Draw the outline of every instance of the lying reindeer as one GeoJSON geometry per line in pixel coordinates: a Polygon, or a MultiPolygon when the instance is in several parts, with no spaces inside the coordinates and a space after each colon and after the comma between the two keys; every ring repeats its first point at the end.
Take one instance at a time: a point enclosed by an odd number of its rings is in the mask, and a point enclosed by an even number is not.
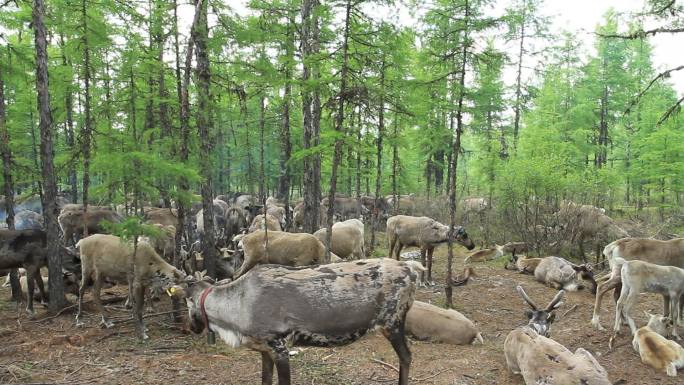
{"type": "Polygon", "coordinates": [[[482,249],[469,254],[464,260],[465,265],[470,262],[484,262],[496,259],[504,255],[504,246],[496,245],[492,248],[482,249]]]}
{"type": "Polygon", "coordinates": [[[425,270],[417,261],[401,262],[385,258],[331,264],[310,268],[263,265],[256,266],[234,281],[224,285],[215,286],[204,280],[190,280],[184,285],[176,285],[168,293],[186,299],[190,317],[190,329],[199,334],[206,328],[212,335],[215,331],[222,340],[233,347],[243,345],[262,354],[262,384],[272,384],[274,362],[276,366],[279,385],[291,384],[289,354],[286,342],[291,339],[295,345],[316,346],[337,346],[351,343],[370,331],[378,328],[391,343],[400,361],[399,385],[408,384],[411,355],[405,336],[406,315],[413,302],[417,272],[425,270]],[[278,309],[278,315],[274,317],[274,309],[278,309]]]}
{"type": "Polygon", "coordinates": [[[526,385],[538,384],[557,385],[565,384],[610,385],[606,370],[600,365],[590,353],[583,348],[579,348],[573,353],[557,342],[549,338],[549,328],[555,318],[555,311],[562,303],[560,302],[565,292],[560,290],[550,303],[542,310],[529,298],[521,286],[517,286],[518,292],[533,310],[525,312],[529,320],[527,325],[515,329],[508,334],[504,343],[504,353],[508,368],[514,373],[522,375],[526,385]]]}
{"type": "Polygon", "coordinates": [[[537,280],[550,286],[557,289],[563,289],[569,291],[574,291],[585,288],[579,279],[587,281],[591,284],[591,292],[596,293],[596,284],[591,266],[587,264],[577,265],[570,262],[560,257],[550,256],[541,259],[534,270],[534,275],[537,280]]]}
{"type": "Polygon", "coordinates": [[[677,376],[677,369],[684,369],[684,349],[679,344],[664,337],[667,332],[667,328],[673,324],[672,319],[646,313],[650,318],[647,325],[637,330],[633,338],[633,346],[636,352],[639,353],[643,363],[647,364],[657,370],[665,370],[668,376],[677,376]]]}

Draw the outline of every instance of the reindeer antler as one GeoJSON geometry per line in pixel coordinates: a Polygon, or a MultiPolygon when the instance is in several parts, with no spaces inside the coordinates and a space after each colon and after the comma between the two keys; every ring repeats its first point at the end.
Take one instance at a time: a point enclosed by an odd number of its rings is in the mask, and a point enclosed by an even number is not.
{"type": "Polygon", "coordinates": [[[521,285],[518,285],[516,289],[517,289],[518,293],[522,296],[525,301],[526,302],[531,306],[534,311],[538,310],[538,307],[534,302],[526,293],[522,287],[521,285]]]}
{"type": "Polygon", "coordinates": [[[563,303],[559,302],[561,301],[565,293],[565,291],[564,290],[560,290],[553,299],[547,306],[545,310],[545,311],[549,312],[556,309],[557,308],[563,303]]]}

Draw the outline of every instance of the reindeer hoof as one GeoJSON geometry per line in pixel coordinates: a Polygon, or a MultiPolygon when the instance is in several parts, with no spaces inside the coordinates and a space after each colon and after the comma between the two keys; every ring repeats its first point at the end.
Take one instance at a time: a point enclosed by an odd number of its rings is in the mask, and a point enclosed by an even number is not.
{"type": "Polygon", "coordinates": [[[599,320],[597,318],[593,318],[591,322],[591,325],[596,329],[600,331],[605,331],[605,328],[601,325],[599,320]]]}

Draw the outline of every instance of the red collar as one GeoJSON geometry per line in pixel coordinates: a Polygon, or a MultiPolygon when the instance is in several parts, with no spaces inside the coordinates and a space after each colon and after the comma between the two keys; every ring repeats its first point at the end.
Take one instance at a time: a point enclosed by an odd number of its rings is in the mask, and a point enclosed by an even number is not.
{"type": "Polygon", "coordinates": [[[200,309],[203,320],[208,331],[210,331],[208,318],[205,309],[205,300],[209,293],[213,290],[213,286],[211,286],[203,290],[200,297],[200,309]]]}

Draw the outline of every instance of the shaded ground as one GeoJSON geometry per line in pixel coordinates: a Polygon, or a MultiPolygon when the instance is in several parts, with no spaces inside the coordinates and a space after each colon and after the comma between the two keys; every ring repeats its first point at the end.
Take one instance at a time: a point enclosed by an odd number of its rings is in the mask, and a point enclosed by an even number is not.
{"type": "MultiPolygon", "coordinates": [[[[72,313],[40,321],[45,316],[43,308],[38,311],[38,321],[30,321],[10,303],[8,289],[3,287],[0,291],[0,336],[4,342],[0,350],[0,383],[129,384],[187,384],[199,380],[205,384],[255,384],[260,382],[260,355],[247,349],[233,350],[219,344],[213,347],[206,345],[205,337],[186,334],[165,315],[146,319],[151,341],[139,344],[134,337],[132,323],[125,321],[108,330],[100,329],[92,304],[88,308],[87,328],[75,328],[72,313]]],[[[511,329],[526,322],[523,313],[526,307],[515,291],[515,285],[522,284],[533,299],[545,305],[556,292],[534,281],[532,277],[503,269],[500,262],[476,265],[478,276],[466,286],[455,289],[456,308],[480,326],[485,339],[485,346],[452,346],[412,341],[413,362],[410,383],[431,384],[523,384],[521,377],[510,374],[506,368],[502,352],[504,339],[511,329]]],[[[607,352],[609,333],[596,331],[589,326],[594,298],[587,292],[569,293],[559,312],[551,333],[552,337],[573,351],[579,347],[589,350],[607,370],[612,381],[627,384],[682,384],[682,376],[671,378],[644,365],[633,350],[626,326],[614,352],[607,352]]],[[[294,384],[375,384],[394,383],[398,376],[392,369],[373,360],[381,361],[397,366],[397,359],[390,345],[381,335],[370,335],[351,345],[339,348],[307,348],[291,359],[294,384]]],[[[640,325],[646,320],[642,310],[662,311],[661,299],[654,296],[643,296],[633,315],[640,325]]],[[[444,296],[441,287],[418,290],[417,299],[441,304],[444,296]]],[[[437,283],[443,281],[447,247],[441,247],[435,251],[437,283]]],[[[608,297],[602,319],[605,327],[612,323],[614,306],[608,297]]],[[[110,306],[114,315],[123,320],[130,314],[120,306],[110,306]]],[[[168,299],[156,304],[157,311],[169,310],[170,305],[168,299]]],[[[125,289],[120,287],[105,291],[111,294],[124,295],[125,289]]],[[[458,258],[456,269],[462,268],[462,258],[458,258]]]]}

